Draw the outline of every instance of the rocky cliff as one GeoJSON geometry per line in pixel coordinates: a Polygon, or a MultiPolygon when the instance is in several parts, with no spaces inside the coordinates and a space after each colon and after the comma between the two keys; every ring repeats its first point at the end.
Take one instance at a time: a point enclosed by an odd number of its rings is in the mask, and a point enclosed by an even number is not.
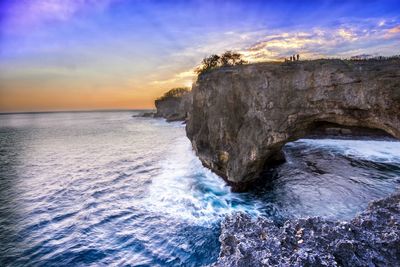
{"type": "Polygon", "coordinates": [[[283,226],[278,226],[271,221],[261,217],[254,219],[245,214],[241,213],[230,216],[222,223],[222,232],[220,236],[221,248],[219,259],[214,266],[297,266],[398,266],[400,259],[400,191],[388,198],[373,202],[369,205],[368,209],[349,222],[330,221],[319,217],[286,221],[283,226]]]}
{"type": "Polygon", "coordinates": [[[224,178],[238,189],[242,189],[252,181],[259,177],[261,172],[267,167],[283,160],[284,156],[281,150],[285,143],[311,135],[349,135],[389,135],[400,139],[400,59],[390,60],[353,61],[331,60],[322,60],[281,63],[265,63],[223,68],[201,75],[192,88],[193,99],[192,110],[187,126],[187,134],[196,152],[203,164],[224,178]]]}
{"type": "Polygon", "coordinates": [[[162,117],[169,121],[185,121],[187,118],[191,108],[192,102],[192,95],[190,91],[182,96],[176,97],[170,97],[163,99],[155,100],[155,104],[157,111],[155,115],[157,117],[162,117]]]}

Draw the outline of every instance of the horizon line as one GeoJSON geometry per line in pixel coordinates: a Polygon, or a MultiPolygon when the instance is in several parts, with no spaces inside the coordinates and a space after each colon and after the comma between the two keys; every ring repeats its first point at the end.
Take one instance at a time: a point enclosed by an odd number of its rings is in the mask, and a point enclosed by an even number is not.
{"type": "Polygon", "coordinates": [[[38,114],[57,113],[75,113],[94,112],[113,112],[132,111],[143,111],[156,110],[153,108],[154,109],[147,108],[149,109],[143,108],[145,109],[92,109],[72,110],[58,110],[50,111],[52,110],[36,111],[17,111],[13,112],[3,111],[5,112],[0,111],[0,115],[4,115],[21,114],[38,114]]]}

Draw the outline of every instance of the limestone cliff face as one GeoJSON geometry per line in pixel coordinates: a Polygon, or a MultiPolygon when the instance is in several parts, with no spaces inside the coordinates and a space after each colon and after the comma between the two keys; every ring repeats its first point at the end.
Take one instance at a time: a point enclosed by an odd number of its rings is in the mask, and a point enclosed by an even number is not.
{"type": "Polygon", "coordinates": [[[181,97],[171,97],[161,100],[155,100],[155,104],[157,111],[155,117],[162,117],[169,121],[185,121],[187,118],[191,108],[192,104],[192,95],[190,91],[181,97]]]}
{"type": "Polygon", "coordinates": [[[283,159],[281,148],[286,143],[309,135],[320,134],[346,135],[379,132],[376,129],[400,139],[400,61],[395,59],[379,61],[357,61],[323,60],[283,63],[264,63],[224,68],[202,75],[192,88],[193,100],[192,111],[187,124],[187,134],[202,163],[234,185],[240,187],[257,178],[265,167],[283,159]]]}

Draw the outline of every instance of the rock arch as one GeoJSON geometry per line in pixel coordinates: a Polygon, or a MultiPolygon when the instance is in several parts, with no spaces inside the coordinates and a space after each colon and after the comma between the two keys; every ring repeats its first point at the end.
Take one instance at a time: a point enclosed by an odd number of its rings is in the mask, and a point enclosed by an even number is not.
{"type": "Polygon", "coordinates": [[[290,64],[263,63],[220,69],[201,76],[193,87],[193,103],[187,126],[187,134],[192,143],[193,147],[203,164],[240,189],[244,185],[258,178],[265,165],[275,164],[283,159],[281,149],[288,142],[310,135],[355,136],[353,135],[390,136],[400,139],[400,59],[391,60],[353,61],[329,60],[303,61],[290,64]]]}

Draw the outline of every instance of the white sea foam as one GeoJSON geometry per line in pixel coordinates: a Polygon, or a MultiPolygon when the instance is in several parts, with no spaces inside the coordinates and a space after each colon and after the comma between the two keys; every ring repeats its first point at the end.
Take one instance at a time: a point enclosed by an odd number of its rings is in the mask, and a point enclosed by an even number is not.
{"type": "Polygon", "coordinates": [[[223,180],[209,170],[203,167],[200,161],[195,155],[191,148],[190,142],[185,136],[174,140],[170,145],[170,149],[173,151],[172,156],[162,161],[160,174],[152,178],[152,183],[149,188],[148,197],[144,200],[147,208],[154,212],[161,213],[187,220],[202,222],[214,222],[229,213],[236,211],[244,211],[253,214],[259,214],[257,206],[257,202],[247,203],[237,194],[232,192],[223,180]]]}
{"type": "MultiPolygon", "coordinates": [[[[191,149],[190,141],[184,136],[176,139],[171,143],[169,148],[172,153],[160,163],[161,168],[160,174],[152,178],[152,183],[149,187],[148,196],[142,201],[146,202],[145,206],[151,211],[201,223],[206,222],[214,222],[228,214],[237,211],[242,211],[257,215],[261,213],[260,208],[264,204],[256,200],[244,200],[243,195],[233,193],[223,180],[209,170],[203,167],[200,161],[191,149]]],[[[303,142],[307,144],[309,149],[320,148],[351,157],[377,161],[387,163],[400,162],[400,142],[380,141],[368,141],[323,139],[319,140],[307,139],[303,139],[296,142],[303,142]]],[[[175,123],[170,126],[179,128],[184,126],[179,123],[175,123]]],[[[159,126],[163,124],[163,121],[158,121],[159,126]]]]}
{"type": "Polygon", "coordinates": [[[302,139],[296,142],[303,142],[308,144],[312,147],[325,147],[349,157],[382,162],[387,163],[400,163],[400,142],[392,141],[385,141],[347,140],[325,139],[302,139]]]}
{"type": "Polygon", "coordinates": [[[231,212],[240,211],[265,215],[272,219],[283,219],[295,216],[329,216],[334,219],[344,219],[351,218],[366,206],[369,201],[386,196],[391,193],[400,185],[399,156],[399,143],[366,141],[304,140],[289,144],[288,159],[293,159],[293,164],[283,164],[277,171],[277,178],[270,187],[258,187],[261,191],[245,194],[232,193],[223,180],[204,167],[193,152],[182,122],[168,123],[162,119],[132,117],[132,112],[86,112],[72,113],[2,115],[0,125],[0,144],[2,151],[0,158],[2,212],[9,215],[0,220],[0,237],[4,250],[15,256],[15,265],[29,265],[33,262],[40,262],[56,265],[62,257],[69,260],[87,258],[92,260],[86,264],[97,265],[122,264],[169,265],[178,258],[183,261],[179,265],[209,264],[217,258],[219,245],[217,222],[231,212]],[[391,164],[366,164],[343,159],[343,155],[359,158],[376,159],[376,163],[389,162],[391,164]],[[325,172],[314,172],[319,169],[325,172]]]}

